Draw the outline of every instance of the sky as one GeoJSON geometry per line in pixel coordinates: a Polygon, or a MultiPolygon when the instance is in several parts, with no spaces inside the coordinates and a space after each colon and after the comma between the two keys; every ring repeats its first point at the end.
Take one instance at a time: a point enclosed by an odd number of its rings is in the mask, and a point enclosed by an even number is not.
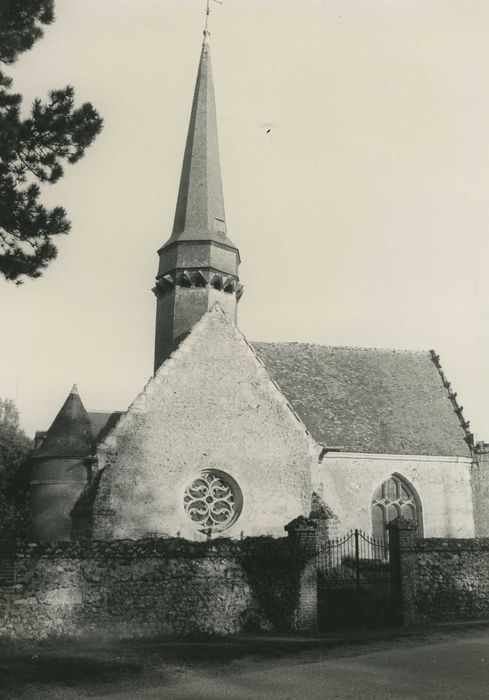
{"type": "MultiPolygon", "coordinates": [[[[249,340],[301,341],[331,345],[411,349],[436,349],[478,440],[489,440],[489,418],[485,398],[489,393],[489,128],[489,94],[485,72],[489,61],[489,2],[483,0],[226,0],[222,6],[212,2],[211,43],[228,233],[241,251],[240,278],[246,289],[239,306],[238,325],[249,340]]],[[[88,410],[125,410],[152,374],[156,298],[151,293],[158,262],[156,251],[170,235],[203,28],[205,0],[56,0],[57,21],[45,30],[45,36],[8,71],[28,106],[34,97],[45,97],[50,89],[74,84],[77,102],[91,101],[104,118],[104,130],[79,163],[68,167],[63,180],[43,188],[43,202],[66,207],[73,225],[71,234],[59,240],[59,255],[39,280],[27,280],[20,288],[0,280],[0,396],[15,399],[27,434],[48,428],[75,381],[88,410]]]]}

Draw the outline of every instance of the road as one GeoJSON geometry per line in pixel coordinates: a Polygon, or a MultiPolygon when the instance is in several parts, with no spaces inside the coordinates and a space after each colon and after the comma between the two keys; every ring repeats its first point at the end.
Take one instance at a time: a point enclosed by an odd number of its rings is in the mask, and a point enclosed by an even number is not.
{"type": "MultiPolygon", "coordinates": [[[[302,700],[360,699],[364,700],[403,699],[448,699],[473,700],[489,698],[489,632],[480,631],[435,641],[406,644],[396,642],[380,651],[357,650],[353,656],[312,661],[293,659],[272,662],[268,668],[261,664],[258,670],[247,670],[243,672],[208,675],[201,674],[178,685],[161,688],[148,688],[139,690],[137,700],[222,700],[302,700]]],[[[133,692],[109,694],[110,700],[135,700],[133,692]]]]}

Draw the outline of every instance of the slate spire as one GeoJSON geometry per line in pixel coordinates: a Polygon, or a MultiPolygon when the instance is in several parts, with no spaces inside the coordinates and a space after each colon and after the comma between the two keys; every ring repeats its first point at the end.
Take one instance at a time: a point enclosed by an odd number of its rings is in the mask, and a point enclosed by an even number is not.
{"type": "Polygon", "coordinates": [[[218,143],[216,111],[208,32],[205,31],[198,69],[178,193],[172,235],[159,251],[159,267],[154,292],[157,298],[155,353],[155,371],[202,316],[218,301],[226,314],[236,321],[236,305],[243,291],[238,279],[239,251],[227,235],[218,143]]]}
{"type": "Polygon", "coordinates": [[[49,429],[43,442],[39,449],[34,453],[33,457],[64,457],[81,458],[90,454],[92,447],[92,434],[88,416],[80,397],[75,383],[72,389],[49,429]]]}
{"type": "Polygon", "coordinates": [[[205,37],[201,53],[181,174],[173,230],[170,240],[210,240],[233,245],[227,236],[225,220],[224,200],[220,164],[215,100],[210,51],[210,47],[205,37]]]}

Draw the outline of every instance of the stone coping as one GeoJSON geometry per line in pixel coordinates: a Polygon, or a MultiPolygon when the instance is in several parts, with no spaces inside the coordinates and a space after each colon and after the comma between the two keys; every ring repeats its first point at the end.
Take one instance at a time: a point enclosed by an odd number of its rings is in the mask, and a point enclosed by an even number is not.
{"type": "Polygon", "coordinates": [[[205,541],[192,541],[181,538],[146,538],[135,540],[126,539],[122,540],[89,540],[54,542],[29,542],[17,541],[14,556],[18,560],[24,558],[87,558],[91,557],[110,558],[179,557],[188,558],[234,556],[243,555],[253,543],[269,539],[277,543],[290,541],[287,537],[275,538],[265,537],[251,537],[240,540],[234,540],[222,538],[205,541]]]}
{"type": "Polygon", "coordinates": [[[413,548],[418,552],[451,551],[489,551],[489,538],[428,538],[416,540],[413,548]]]}

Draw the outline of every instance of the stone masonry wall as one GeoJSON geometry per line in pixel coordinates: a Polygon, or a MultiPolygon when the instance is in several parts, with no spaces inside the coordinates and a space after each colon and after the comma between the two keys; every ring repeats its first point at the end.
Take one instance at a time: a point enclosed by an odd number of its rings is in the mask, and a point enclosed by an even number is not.
{"type": "Polygon", "coordinates": [[[482,618],[489,617],[489,539],[429,539],[418,541],[416,545],[417,563],[417,580],[416,603],[419,618],[438,621],[482,618]]]}
{"type": "Polygon", "coordinates": [[[307,576],[308,564],[287,539],[249,538],[242,541],[218,540],[198,543],[179,539],[148,539],[136,541],[39,543],[17,546],[14,581],[0,583],[0,634],[12,638],[43,638],[49,635],[103,635],[126,637],[160,635],[231,634],[249,630],[268,630],[277,627],[277,619],[295,629],[303,628],[304,595],[316,595],[307,576]],[[252,576],[254,550],[262,551],[259,569],[266,589],[252,576]],[[280,560],[282,568],[263,572],[263,543],[270,559],[280,560]],[[302,580],[307,591],[301,592],[302,580]]]}
{"type": "Polygon", "coordinates": [[[433,621],[441,621],[489,618],[489,538],[477,539],[460,539],[432,538],[413,540],[413,546],[401,546],[399,553],[400,578],[402,586],[402,607],[404,624],[415,624],[433,621]]]}

